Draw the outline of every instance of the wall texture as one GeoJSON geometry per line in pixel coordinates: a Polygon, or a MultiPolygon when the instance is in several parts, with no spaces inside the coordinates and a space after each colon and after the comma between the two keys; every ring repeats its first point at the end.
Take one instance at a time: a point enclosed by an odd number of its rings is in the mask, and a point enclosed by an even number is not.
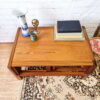
{"type": "Polygon", "coordinates": [[[38,18],[40,22],[40,26],[50,26],[55,24],[57,20],[66,20],[79,19],[82,25],[85,25],[87,29],[89,37],[91,37],[93,34],[96,28],[100,21],[100,0],[0,0],[0,42],[10,42],[14,41],[15,37],[15,32],[16,34],[17,27],[19,27],[19,24],[17,19],[12,13],[13,10],[17,8],[21,8],[29,10],[28,11],[26,16],[27,20],[29,26],[33,26],[31,24],[31,20],[34,18],[38,18]]]}

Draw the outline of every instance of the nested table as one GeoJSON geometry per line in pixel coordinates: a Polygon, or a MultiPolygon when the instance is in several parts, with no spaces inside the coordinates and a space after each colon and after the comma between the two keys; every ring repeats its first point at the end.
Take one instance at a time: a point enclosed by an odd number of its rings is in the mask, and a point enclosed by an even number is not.
{"type": "MultiPolygon", "coordinates": [[[[93,71],[95,67],[95,62],[91,49],[89,42],[89,41],[85,27],[83,27],[83,31],[85,36],[85,40],[83,41],[54,41],[54,28],[52,27],[39,27],[40,34],[38,35],[39,39],[38,40],[34,42],[30,40],[30,37],[23,37],[21,34],[21,30],[19,27],[18,29],[15,41],[13,47],[13,48],[9,62],[8,67],[18,79],[20,79],[25,76],[39,76],[37,75],[44,76],[50,76],[55,75],[53,76],[66,75],[78,75],[82,76],[82,77],[87,75],[93,71]],[[46,68],[42,70],[22,70],[22,67],[26,68],[30,67],[34,67],[32,66],[36,67],[41,66],[46,68]]],[[[32,30],[31,26],[29,29],[32,30]]]]}

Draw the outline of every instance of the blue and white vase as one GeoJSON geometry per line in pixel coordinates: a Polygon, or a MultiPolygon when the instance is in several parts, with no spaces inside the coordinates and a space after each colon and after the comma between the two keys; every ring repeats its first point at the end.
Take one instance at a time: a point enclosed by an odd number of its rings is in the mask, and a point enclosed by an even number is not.
{"type": "Polygon", "coordinates": [[[25,16],[25,12],[18,10],[14,10],[13,13],[15,15],[18,17],[21,27],[22,31],[22,36],[26,37],[30,35],[28,27],[25,16]]]}

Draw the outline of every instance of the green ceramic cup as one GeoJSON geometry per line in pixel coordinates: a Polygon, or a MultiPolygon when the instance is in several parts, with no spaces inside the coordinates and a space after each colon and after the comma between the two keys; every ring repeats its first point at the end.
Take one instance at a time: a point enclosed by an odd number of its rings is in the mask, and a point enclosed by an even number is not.
{"type": "Polygon", "coordinates": [[[30,38],[32,41],[36,41],[38,39],[36,34],[32,31],[30,33],[30,38]]]}

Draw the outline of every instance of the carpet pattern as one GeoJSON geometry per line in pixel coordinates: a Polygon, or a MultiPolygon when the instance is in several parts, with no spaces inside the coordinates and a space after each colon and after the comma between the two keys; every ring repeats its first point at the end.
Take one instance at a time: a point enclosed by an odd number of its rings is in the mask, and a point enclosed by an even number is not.
{"type": "Polygon", "coordinates": [[[86,78],[84,79],[82,79],[78,76],[73,77],[71,76],[41,76],[29,77],[25,77],[24,79],[22,91],[21,100],[100,100],[100,61],[99,56],[96,56],[97,67],[93,73],[86,78]]]}

